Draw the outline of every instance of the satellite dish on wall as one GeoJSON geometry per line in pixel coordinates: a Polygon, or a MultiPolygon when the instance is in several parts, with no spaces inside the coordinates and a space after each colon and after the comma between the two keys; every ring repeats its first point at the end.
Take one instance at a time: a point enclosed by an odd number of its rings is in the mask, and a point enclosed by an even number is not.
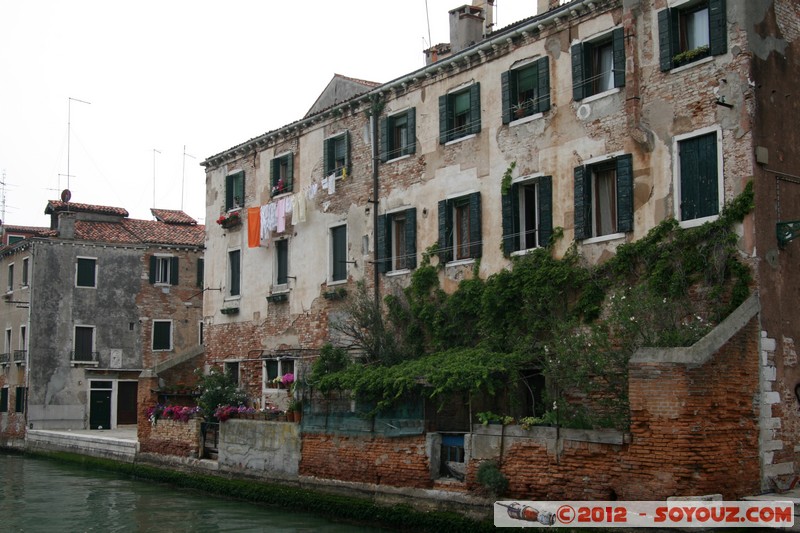
{"type": "Polygon", "coordinates": [[[71,193],[69,189],[64,189],[61,193],[60,197],[62,202],[69,202],[71,198],[71,193]]]}

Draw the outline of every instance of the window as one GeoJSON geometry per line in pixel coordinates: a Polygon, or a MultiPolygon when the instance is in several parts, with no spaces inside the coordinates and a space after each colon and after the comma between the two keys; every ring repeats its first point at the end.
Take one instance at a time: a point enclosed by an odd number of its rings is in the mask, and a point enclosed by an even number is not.
{"type": "MultiPolygon", "coordinates": [[[[264,383],[263,384],[264,388],[275,388],[279,386],[275,381],[275,379],[288,373],[295,374],[295,363],[294,359],[283,357],[276,359],[269,359],[264,361],[263,374],[264,383]]],[[[295,375],[295,379],[297,380],[298,375],[295,375]]]]}
{"type": "Polygon", "coordinates": [[[230,376],[237,387],[240,381],[240,367],[239,362],[224,362],[223,365],[224,373],[230,376]]]}
{"type": "Polygon", "coordinates": [[[271,195],[274,196],[284,193],[293,191],[293,153],[289,153],[272,159],[270,165],[270,177],[271,195]]]}
{"type": "Polygon", "coordinates": [[[75,326],[74,333],[74,348],[72,360],[77,361],[95,361],[94,335],[94,326],[75,326]]]}
{"type": "Polygon", "coordinates": [[[244,171],[240,171],[226,176],[225,199],[225,210],[228,211],[242,207],[244,204],[244,186],[245,176],[244,171]]]}
{"type": "Polygon", "coordinates": [[[24,240],[25,237],[21,235],[9,235],[8,238],[8,245],[12,245],[24,240]]]}
{"type": "Polygon", "coordinates": [[[27,387],[16,387],[15,402],[15,412],[19,413],[23,413],[25,410],[27,387]]]}
{"type": "Polygon", "coordinates": [[[690,225],[699,224],[712,219],[718,215],[722,199],[722,182],[720,171],[722,167],[718,147],[719,139],[717,131],[713,131],[700,135],[692,134],[676,137],[678,163],[676,166],[679,174],[677,190],[679,199],[676,216],[680,222],[691,221],[690,225]]]}
{"type": "Polygon", "coordinates": [[[481,128],[480,83],[475,83],[464,89],[440,96],[439,101],[440,143],[443,144],[462,137],[480,132],[481,128]]]}
{"type": "Polygon", "coordinates": [[[12,330],[9,328],[5,330],[4,343],[4,353],[10,354],[12,351],[12,330]]]}
{"type": "Polygon", "coordinates": [[[241,275],[240,262],[240,250],[234,250],[228,252],[229,260],[229,296],[236,296],[240,295],[240,279],[241,275]]]}
{"type": "Polygon", "coordinates": [[[709,56],[724,54],[727,50],[727,37],[726,4],[725,0],[703,0],[688,2],[676,7],[665,9],[658,12],[659,48],[659,57],[661,70],[666,71],[709,56]]]}
{"type": "Polygon", "coordinates": [[[21,325],[19,331],[19,347],[18,354],[15,355],[15,360],[19,360],[24,361],[27,349],[27,328],[25,325],[21,325]]]}
{"type": "Polygon", "coordinates": [[[633,227],[633,185],[632,156],[628,154],[602,162],[574,168],[575,222],[575,239],[579,240],[631,231],[633,227]]]}
{"type": "Polygon", "coordinates": [[[443,434],[441,444],[440,467],[440,475],[447,477],[463,477],[463,469],[451,466],[454,463],[459,463],[463,465],[465,461],[464,434],[443,434]]]}
{"type": "Polygon", "coordinates": [[[152,349],[155,351],[168,351],[172,350],[172,320],[153,320],[152,345],[152,349]]]}
{"type": "Polygon", "coordinates": [[[203,346],[204,344],[204,322],[199,320],[198,325],[198,345],[203,346]]]}
{"type": "Polygon", "coordinates": [[[8,391],[9,391],[8,387],[3,387],[0,391],[0,412],[8,412],[8,391]]]}
{"type": "Polygon", "coordinates": [[[29,286],[29,265],[30,261],[29,258],[24,258],[22,264],[22,274],[21,272],[22,279],[22,286],[25,287],[29,286]]]}
{"type": "Polygon", "coordinates": [[[415,107],[404,112],[382,118],[380,122],[380,157],[383,162],[388,160],[415,153],[416,148],[415,131],[415,107]]]}
{"type": "Polygon", "coordinates": [[[545,111],[550,110],[550,95],[549,58],[545,56],[531,63],[527,63],[517,68],[504,72],[501,76],[502,102],[503,123],[506,124],[512,121],[545,111]]]}
{"type": "Polygon", "coordinates": [[[14,276],[14,264],[12,263],[8,265],[7,286],[7,292],[12,292],[13,290],[14,276]]]}
{"type": "Polygon", "coordinates": [[[325,139],[323,146],[324,176],[332,175],[341,176],[349,172],[350,162],[350,145],[349,132],[346,131],[336,136],[325,139]]]}
{"type": "Polygon", "coordinates": [[[346,225],[341,225],[330,229],[331,253],[331,281],[335,282],[340,281],[345,281],[347,277],[347,230],[346,225]]]}
{"type": "Polygon", "coordinates": [[[438,239],[440,259],[443,263],[455,260],[472,259],[480,257],[482,253],[481,232],[481,214],[480,193],[476,192],[462,197],[440,201],[438,205],[438,217],[439,235],[438,239]]]}
{"type": "Polygon", "coordinates": [[[178,285],[179,263],[179,258],[170,256],[160,256],[154,255],[150,257],[150,271],[149,275],[151,284],[167,284],[178,285]]]}
{"type": "Polygon", "coordinates": [[[504,254],[509,255],[516,251],[525,250],[548,245],[552,231],[552,179],[550,175],[521,181],[512,184],[509,192],[501,197],[503,229],[503,248],[504,254]]]}
{"type": "Polygon", "coordinates": [[[198,258],[197,265],[197,275],[196,284],[198,288],[203,288],[204,284],[204,258],[198,258]]]}
{"type": "Polygon", "coordinates": [[[96,259],[92,258],[81,258],[77,258],[76,277],[76,287],[96,287],[96,259]]]}
{"type": "Polygon", "coordinates": [[[275,270],[276,274],[275,279],[275,285],[285,287],[288,283],[288,239],[276,240],[275,243],[276,261],[275,270]]]}
{"type": "Polygon", "coordinates": [[[616,28],[612,32],[597,39],[573,45],[571,51],[573,82],[573,99],[576,101],[625,85],[625,52],[624,34],[622,28],[616,28]]]}
{"type": "Polygon", "coordinates": [[[378,268],[380,272],[395,271],[407,269],[412,269],[416,267],[416,208],[412,208],[402,211],[383,215],[378,218],[377,236],[378,254],[378,268]]]}

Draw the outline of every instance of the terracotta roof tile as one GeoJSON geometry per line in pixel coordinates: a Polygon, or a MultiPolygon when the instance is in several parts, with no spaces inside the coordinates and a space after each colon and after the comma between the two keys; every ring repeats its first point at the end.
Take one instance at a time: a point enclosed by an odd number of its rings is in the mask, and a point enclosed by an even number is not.
{"type": "Polygon", "coordinates": [[[189,216],[181,210],[174,210],[158,209],[152,208],[151,212],[157,221],[163,222],[169,224],[180,224],[193,225],[197,224],[197,221],[189,216]]]}
{"type": "Polygon", "coordinates": [[[151,221],[135,219],[124,219],[119,222],[106,222],[75,220],[75,238],[81,240],[123,244],[153,244],[202,246],[205,238],[205,225],[169,224],[159,221],[151,221]]]}
{"type": "Polygon", "coordinates": [[[123,208],[70,202],[65,202],[57,200],[52,200],[48,202],[45,210],[45,214],[51,214],[64,211],[71,212],[84,212],[114,215],[125,217],[129,216],[128,211],[123,208]]]}

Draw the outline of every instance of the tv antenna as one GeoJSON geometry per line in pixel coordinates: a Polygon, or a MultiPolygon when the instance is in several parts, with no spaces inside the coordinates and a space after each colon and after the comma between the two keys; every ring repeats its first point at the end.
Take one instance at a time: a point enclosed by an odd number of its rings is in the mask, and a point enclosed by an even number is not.
{"type": "Polygon", "coordinates": [[[181,194],[181,206],[180,208],[183,212],[184,204],[184,193],[185,171],[185,161],[187,156],[196,159],[195,157],[191,155],[186,153],[186,144],[183,147],[183,164],[182,171],[181,194]]]}
{"type": "Polygon", "coordinates": [[[69,189],[70,183],[69,184],[70,174],[70,157],[71,123],[71,105],[72,101],[74,101],[85,104],[91,104],[90,102],[84,101],[76,98],[68,97],[68,122],[67,153],[67,170],[66,174],[67,180],[67,189],[69,189]]]}

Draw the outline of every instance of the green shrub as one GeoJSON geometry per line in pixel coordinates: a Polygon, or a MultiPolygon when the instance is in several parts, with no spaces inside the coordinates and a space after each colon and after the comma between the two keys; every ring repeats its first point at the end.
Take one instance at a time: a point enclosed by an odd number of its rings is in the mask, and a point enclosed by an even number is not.
{"type": "Polygon", "coordinates": [[[477,481],[489,492],[496,497],[503,495],[508,489],[508,479],[500,470],[496,462],[490,460],[484,462],[479,466],[476,477],[477,481]]]}

